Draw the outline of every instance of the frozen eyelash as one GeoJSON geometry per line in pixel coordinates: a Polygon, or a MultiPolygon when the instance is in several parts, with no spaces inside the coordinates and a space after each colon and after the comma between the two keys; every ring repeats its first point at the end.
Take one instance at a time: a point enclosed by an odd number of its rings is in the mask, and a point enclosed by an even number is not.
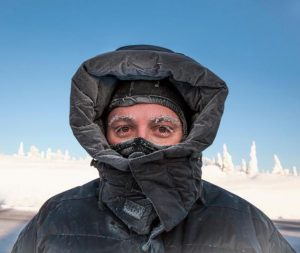
{"type": "Polygon", "coordinates": [[[174,132],[174,128],[173,130],[172,128],[168,126],[163,126],[169,130],[167,131],[174,132]]]}

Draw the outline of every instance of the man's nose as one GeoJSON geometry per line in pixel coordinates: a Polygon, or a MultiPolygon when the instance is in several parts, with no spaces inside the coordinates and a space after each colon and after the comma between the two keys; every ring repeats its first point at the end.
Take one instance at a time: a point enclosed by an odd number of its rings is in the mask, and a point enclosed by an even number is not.
{"type": "Polygon", "coordinates": [[[138,129],[136,138],[137,137],[138,137],[148,140],[149,136],[149,131],[146,126],[140,126],[138,129]]]}

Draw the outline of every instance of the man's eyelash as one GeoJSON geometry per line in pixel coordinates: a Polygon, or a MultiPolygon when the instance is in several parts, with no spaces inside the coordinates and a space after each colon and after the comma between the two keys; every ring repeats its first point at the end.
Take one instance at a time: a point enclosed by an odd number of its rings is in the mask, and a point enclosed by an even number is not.
{"type": "Polygon", "coordinates": [[[130,126],[126,125],[121,125],[123,126],[119,126],[112,128],[116,131],[122,130],[120,129],[127,127],[125,128],[130,128],[130,126]]]}
{"type": "Polygon", "coordinates": [[[172,127],[163,125],[158,125],[155,127],[159,129],[160,127],[164,127],[165,128],[170,132],[172,132],[170,133],[174,132],[174,129],[172,127]]]}

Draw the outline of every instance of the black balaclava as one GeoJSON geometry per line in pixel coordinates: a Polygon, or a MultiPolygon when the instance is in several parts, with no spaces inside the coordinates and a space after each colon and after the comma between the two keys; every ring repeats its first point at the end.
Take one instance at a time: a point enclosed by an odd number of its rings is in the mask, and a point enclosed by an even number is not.
{"type": "Polygon", "coordinates": [[[140,137],[138,137],[124,142],[113,145],[110,147],[119,153],[124,157],[127,158],[135,158],[143,155],[147,155],[155,151],[156,151],[169,147],[167,146],[163,146],[157,145],[146,140],[140,137]]]}
{"type": "Polygon", "coordinates": [[[177,114],[182,124],[183,132],[183,138],[187,137],[188,129],[188,125],[186,116],[188,112],[188,108],[183,98],[176,89],[175,86],[166,79],[162,80],[139,80],[119,81],[117,88],[114,93],[112,97],[111,101],[107,108],[107,113],[118,107],[124,107],[133,105],[138,104],[158,104],[167,107],[173,111],[177,114]]]}

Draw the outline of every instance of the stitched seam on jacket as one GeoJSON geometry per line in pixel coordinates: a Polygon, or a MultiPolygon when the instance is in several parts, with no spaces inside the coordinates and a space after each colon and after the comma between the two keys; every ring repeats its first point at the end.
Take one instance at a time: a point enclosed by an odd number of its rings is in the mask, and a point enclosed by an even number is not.
{"type": "Polygon", "coordinates": [[[57,199],[52,199],[50,203],[57,202],[55,203],[59,203],[65,201],[80,200],[86,199],[97,198],[97,195],[94,194],[94,195],[83,197],[73,197],[61,199],[55,200],[57,199]]]}
{"type": "Polygon", "coordinates": [[[120,241],[129,241],[133,238],[127,239],[122,239],[106,236],[100,235],[84,234],[51,234],[46,236],[52,236],[53,237],[60,236],[65,237],[63,236],[68,237],[66,236],[75,237],[91,237],[102,238],[115,240],[120,241]]]}
{"type": "Polygon", "coordinates": [[[263,220],[262,221],[261,217],[254,215],[253,213],[246,210],[240,210],[236,208],[232,207],[227,207],[229,206],[223,207],[225,206],[218,206],[216,205],[212,206],[208,205],[205,207],[210,208],[218,208],[231,209],[236,211],[237,212],[245,214],[248,214],[252,220],[254,220],[258,221],[262,223],[264,223],[265,219],[263,220]]]}
{"type": "Polygon", "coordinates": [[[237,208],[227,206],[213,205],[206,205],[207,208],[216,208],[229,209],[237,211],[237,212],[251,215],[252,218],[256,218],[254,217],[252,217],[251,213],[249,211],[245,210],[241,210],[237,208]]]}
{"type": "MultiPolygon", "coordinates": [[[[187,244],[182,244],[182,246],[199,246],[209,248],[216,248],[220,249],[233,250],[235,253],[237,250],[241,251],[239,250],[248,249],[253,249],[250,247],[244,247],[243,249],[239,249],[226,247],[222,247],[210,245],[205,244],[193,243],[185,243],[187,244]]],[[[171,248],[178,247],[178,245],[169,245],[164,247],[166,247],[166,248],[170,247],[171,248]]]]}

